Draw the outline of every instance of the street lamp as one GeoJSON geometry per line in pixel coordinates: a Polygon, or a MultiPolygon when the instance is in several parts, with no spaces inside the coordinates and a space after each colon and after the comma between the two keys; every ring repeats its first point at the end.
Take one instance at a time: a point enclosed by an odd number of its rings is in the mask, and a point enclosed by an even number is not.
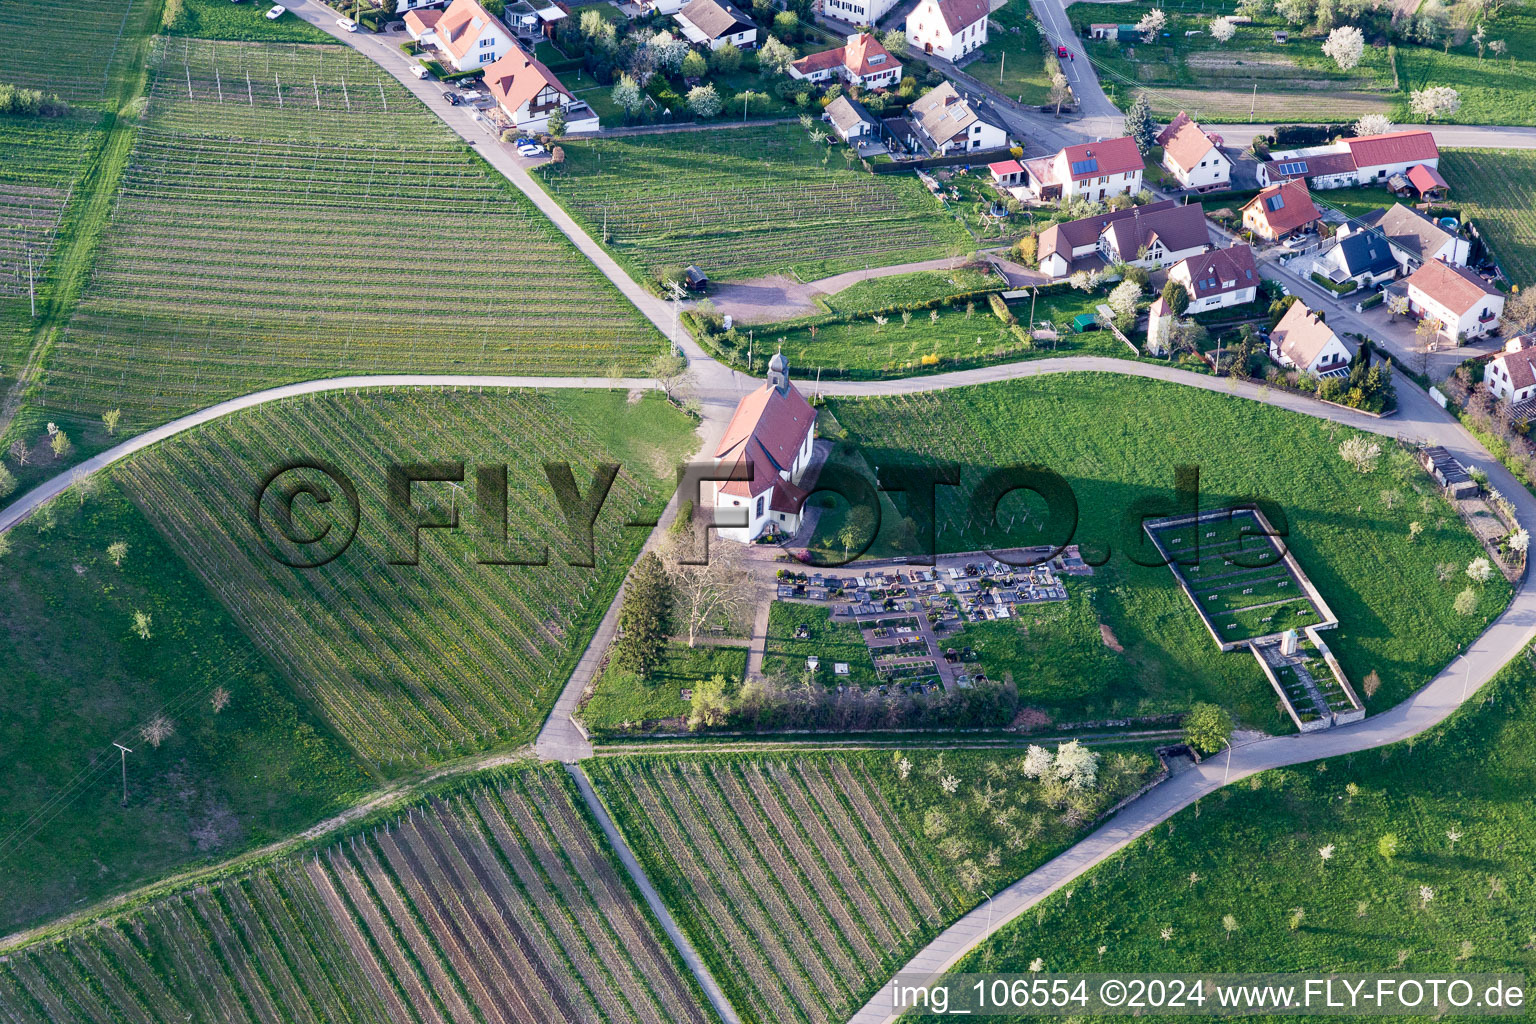
{"type": "Polygon", "coordinates": [[[1232,756],[1232,746],[1229,739],[1223,737],[1223,741],[1226,745],[1228,756],[1225,763],[1225,769],[1224,773],[1223,786],[1229,781],[1232,756]]]}

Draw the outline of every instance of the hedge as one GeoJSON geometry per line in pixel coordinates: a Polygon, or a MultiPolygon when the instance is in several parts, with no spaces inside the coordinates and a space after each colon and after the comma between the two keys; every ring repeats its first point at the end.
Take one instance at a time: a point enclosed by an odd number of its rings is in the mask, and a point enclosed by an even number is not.
{"type": "Polygon", "coordinates": [[[1325,288],[1338,295],[1346,295],[1356,290],[1358,286],[1353,280],[1343,284],[1337,284],[1318,272],[1313,271],[1310,276],[1312,280],[1325,288]]]}
{"type": "Polygon", "coordinates": [[[1008,307],[1006,302],[998,292],[991,292],[988,297],[991,308],[998,319],[1011,326],[1016,325],[1019,321],[1008,307]]]}

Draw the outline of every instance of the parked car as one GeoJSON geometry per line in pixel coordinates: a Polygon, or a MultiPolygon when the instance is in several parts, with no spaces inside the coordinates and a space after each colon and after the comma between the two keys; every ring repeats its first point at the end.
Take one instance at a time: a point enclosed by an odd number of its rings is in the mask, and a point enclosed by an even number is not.
{"type": "Polygon", "coordinates": [[[462,91],[470,91],[476,89],[479,83],[478,79],[474,77],[460,79],[455,83],[457,88],[462,91]]]}
{"type": "Polygon", "coordinates": [[[337,19],[337,25],[348,32],[357,32],[359,27],[357,22],[352,19],[345,17],[337,19]]]}
{"type": "Polygon", "coordinates": [[[426,67],[420,64],[412,65],[411,72],[417,79],[425,80],[430,77],[430,73],[426,67]]]}
{"type": "Polygon", "coordinates": [[[443,93],[444,100],[448,102],[449,105],[457,106],[461,102],[458,94],[450,90],[443,93]]]}
{"type": "Polygon", "coordinates": [[[518,151],[520,155],[530,158],[542,156],[546,154],[544,147],[535,142],[528,141],[518,144],[518,151]]]}
{"type": "Polygon", "coordinates": [[[286,8],[280,5],[275,5],[267,11],[265,17],[269,20],[276,20],[286,13],[286,8]]]}
{"type": "Polygon", "coordinates": [[[1062,45],[1058,45],[1056,49],[1056,56],[1061,59],[1066,59],[1070,58],[1070,52],[1068,48],[1062,45]]]}

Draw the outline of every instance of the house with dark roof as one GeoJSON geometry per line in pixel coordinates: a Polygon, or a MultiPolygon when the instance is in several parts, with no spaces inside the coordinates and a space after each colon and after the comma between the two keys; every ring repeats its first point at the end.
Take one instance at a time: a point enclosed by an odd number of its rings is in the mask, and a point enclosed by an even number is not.
{"type": "Polygon", "coordinates": [[[859,102],[841,94],[826,106],[822,119],[831,124],[837,135],[846,142],[878,135],[879,123],[859,102]]]}
{"type": "Polygon", "coordinates": [[[991,6],[988,0],[921,0],[905,20],[905,32],[909,45],[947,60],[953,61],[985,45],[988,39],[988,22],[991,6]]]}
{"type": "Polygon", "coordinates": [[[1144,207],[1130,207],[1130,216],[1113,219],[1106,224],[1098,239],[1097,248],[1107,263],[1123,263],[1155,270],[1211,249],[1209,230],[1202,206],[1197,204],[1177,205],[1151,210],[1144,207]]]}
{"type": "Polygon", "coordinates": [[[1354,232],[1349,234],[1339,233],[1333,242],[1322,249],[1312,262],[1312,270],[1339,286],[1351,281],[1356,288],[1368,288],[1396,277],[1399,267],[1393,255],[1391,247],[1383,237],[1373,232],[1354,232]]]}
{"type": "Polygon", "coordinates": [[[1065,147],[1053,156],[1026,161],[1027,188],[1032,197],[1042,201],[1081,198],[1100,202],[1114,195],[1133,194],[1141,190],[1144,161],[1134,139],[1125,137],[1065,147]]]}
{"type": "Polygon", "coordinates": [[[723,0],[690,0],[674,17],[688,41],[715,51],[730,43],[742,49],[756,47],[757,26],[748,13],[723,0]]]}
{"type": "MultiPolygon", "coordinates": [[[[1200,206],[1182,207],[1174,200],[1163,200],[1140,207],[1133,207],[1051,225],[1040,233],[1038,247],[1038,264],[1041,271],[1054,280],[1066,278],[1078,270],[1103,270],[1110,243],[1100,241],[1119,222],[1135,219],[1141,226],[1116,234],[1116,245],[1131,244],[1129,239],[1143,237],[1149,227],[1163,226],[1164,231],[1179,239],[1194,238],[1187,221],[1181,221],[1170,228],[1162,218],[1171,211],[1182,209],[1200,210],[1200,206]]],[[[1136,247],[1131,245],[1130,251],[1134,254],[1136,247]]],[[[1205,231],[1202,217],[1201,230],[1205,231]]]]}
{"type": "Polygon", "coordinates": [[[517,44],[506,55],[486,68],[484,81],[491,96],[519,130],[530,132],[547,131],[550,116],[557,109],[566,117],[566,131],[574,133],[599,131],[599,117],[588,104],[577,99],[547,67],[517,44]]]}
{"type": "Polygon", "coordinates": [[[1410,313],[1422,320],[1431,319],[1439,324],[1439,333],[1454,346],[1487,335],[1498,328],[1505,301],[1504,295],[1469,269],[1432,259],[1407,278],[1405,284],[1410,313]]]}
{"type": "Polygon", "coordinates": [[[1163,149],[1162,165],[1187,191],[1206,192],[1230,188],[1233,161],[1221,151],[1221,138],[1208,133],[1182,111],[1179,115],[1158,137],[1158,143],[1163,149]]]}
{"type": "Polygon", "coordinates": [[[1394,175],[1408,175],[1415,166],[1438,169],[1439,151],[1429,130],[1416,129],[1369,136],[1342,138],[1328,145],[1273,152],[1257,171],[1261,187],[1284,180],[1305,179],[1314,190],[1361,185],[1384,184],[1394,175]]]}
{"type": "Polygon", "coordinates": [[[876,36],[868,32],[860,32],[847,36],[844,46],[809,54],[790,64],[789,74],[791,78],[820,82],[835,78],[863,88],[888,88],[900,83],[902,65],[884,46],[876,36]]]}
{"type": "Polygon", "coordinates": [[[974,103],[961,96],[950,81],[946,81],[919,98],[910,105],[907,117],[898,124],[889,119],[886,124],[905,132],[899,141],[909,150],[939,155],[998,149],[1008,145],[1007,130],[994,112],[983,103],[974,103]]]}
{"type": "Polygon", "coordinates": [[[1488,362],[1484,374],[1484,382],[1488,389],[1495,397],[1512,405],[1518,405],[1536,398],[1536,336],[1523,335],[1506,341],[1504,351],[1488,362]]]}
{"type": "Polygon", "coordinates": [[[1228,248],[1216,249],[1184,259],[1169,270],[1168,280],[1179,282],[1190,297],[1187,313],[1192,314],[1252,302],[1257,297],[1260,277],[1251,248],[1245,244],[1239,243],[1228,248]]]}
{"type": "Polygon", "coordinates": [[[701,500],[713,508],[719,536],[746,543],[768,533],[792,535],[798,532],[809,481],[804,479],[812,460],[816,411],[790,381],[787,360],[780,352],[771,359],[766,383],[742,398],[714,454],[717,464],[733,479],[701,483],[701,500]]]}
{"type": "Polygon", "coordinates": [[[1349,350],[1330,327],[1319,316],[1298,299],[1270,332],[1270,356],[1276,363],[1312,375],[1329,375],[1344,371],[1351,357],[1349,350]]]}
{"type": "Polygon", "coordinates": [[[1427,262],[1438,261],[1465,266],[1470,258],[1470,242],[1418,211],[1401,204],[1394,204],[1391,208],[1374,210],[1341,226],[1339,234],[1371,233],[1386,240],[1403,276],[1411,274],[1427,262]]]}
{"type": "Polygon", "coordinates": [[[1320,220],[1320,214],[1312,200],[1305,181],[1295,180],[1278,183],[1263,189],[1242,208],[1242,225],[1257,237],[1270,241],[1279,241],[1313,228],[1320,220]]]}

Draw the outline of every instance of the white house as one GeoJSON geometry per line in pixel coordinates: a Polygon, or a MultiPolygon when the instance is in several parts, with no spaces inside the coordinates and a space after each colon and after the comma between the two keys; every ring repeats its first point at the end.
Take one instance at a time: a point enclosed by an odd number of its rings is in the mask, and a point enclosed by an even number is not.
{"type": "Polygon", "coordinates": [[[1383,184],[1394,175],[1407,175],[1412,168],[1420,165],[1437,170],[1439,155],[1433,136],[1428,130],[1419,129],[1352,138],[1342,138],[1328,145],[1273,152],[1268,160],[1259,166],[1257,173],[1261,187],[1283,180],[1305,179],[1314,190],[1360,185],[1383,184]]]}
{"type": "Polygon", "coordinates": [[[590,106],[576,99],[552,72],[520,47],[516,46],[507,55],[486,69],[484,80],[492,97],[519,129],[529,132],[547,131],[550,114],[557,109],[563,111],[566,121],[566,132],[594,132],[599,130],[599,119],[590,106]]]}
{"type": "Polygon", "coordinates": [[[1351,357],[1347,348],[1330,327],[1301,301],[1296,301],[1270,333],[1270,357],[1279,364],[1312,375],[1335,374],[1345,369],[1351,357]]]}
{"type": "Polygon", "coordinates": [[[1200,206],[1182,207],[1174,200],[1162,200],[1140,207],[1134,207],[1051,225],[1040,233],[1038,247],[1038,268],[1053,280],[1059,280],[1078,270],[1104,270],[1106,251],[1126,246],[1133,254],[1139,246],[1129,240],[1144,237],[1148,227],[1157,228],[1163,216],[1172,210],[1185,209],[1193,212],[1177,215],[1183,219],[1173,233],[1179,235],[1188,233],[1193,247],[1192,214],[1200,214],[1200,232],[1208,239],[1200,206]],[[1100,242],[1116,223],[1134,219],[1139,225],[1135,231],[1117,235],[1115,245],[1100,242]]]}
{"type": "Polygon", "coordinates": [[[1340,227],[1339,235],[1370,234],[1384,239],[1402,275],[1411,274],[1427,262],[1438,261],[1465,267],[1470,258],[1470,242],[1441,226],[1434,220],[1409,207],[1395,203],[1391,208],[1375,210],[1340,227]]]}
{"type": "Polygon", "coordinates": [[[988,0],[922,0],[905,19],[905,34],[910,45],[950,61],[954,61],[987,43],[990,6],[988,0]]]}
{"type": "Polygon", "coordinates": [[[1159,136],[1159,143],[1163,148],[1162,166],[1187,190],[1203,192],[1230,188],[1233,161],[1220,150],[1221,138],[1212,136],[1182,112],[1159,136]]]}
{"type": "Polygon", "coordinates": [[[1200,255],[1187,257],[1170,269],[1168,279],[1179,282],[1190,297],[1187,312],[1191,314],[1252,302],[1256,298],[1259,285],[1259,275],[1252,251],[1248,245],[1239,243],[1228,248],[1212,250],[1200,255]]]}
{"type": "Polygon", "coordinates": [[[1504,351],[1488,362],[1484,375],[1484,383],[1494,396],[1513,405],[1529,400],[1536,395],[1536,336],[1519,336],[1506,342],[1504,351]]]}
{"type": "Polygon", "coordinates": [[[410,11],[441,7],[448,0],[396,0],[395,9],[396,14],[403,15],[410,11]]]}
{"type": "Polygon", "coordinates": [[[1467,269],[1438,261],[1429,261],[1407,279],[1405,283],[1410,312],[1421,319],[1431,318],[1440,324],[1440,333],[1454,345],[1486,335],[1498,324],[1505,302],[1505,296],[1467,269]]]}
{"type": "Polygon", "coordinates": [[[843,47],[816,52],[800,58],[790,65],[789,73],[792,78],[820,82],[836,77],[847,83],[869,89],[894,87],[900,82],[902,65],[883,45],[877,37],[867,32],[849,34],[843,47]]]}
{"type": "MultiPolygon", "coordinates": [[[[455,0],[429,25],[431,39],[421,39],[439,48],[458,72],[467,71],[493,63],[515,48],[516,44],[510,32],[500,20],[490,14],[475,0],[455,0]]],[[[433,11],[414,11],[406,16],[407,29],[414,34],[416,25],[425,26],[433,11]]]]}
{"type": "Polygon", "coordinates": [[[1122,263],[1154,270],[1210,249],[1210,234],[1202,207],[1198,204],[1172,205],[1155,209],[1130,207],[1129,216],[1112,219],[1103,228],[1095,246],[1107,264],[1122,263]]]}
{"type": "Polygon", "coordinates": [[[692,44],[706,46],[711,50],[717,50],[731,43],[742,50],[756,46],[757,28],[750,16],[727,2],[720,0],[691,0],[674,16],[685,36],[692,44]]]}
{"type": "Polygon", "coordinates": [[[922,96],[910,105],[905,123],[905,138],[901,140],[909,149],[920,149],[932,156],[1004,148],[1008,143],[1007,131],[988,107],[972,103],[961,96],[950,82],[946,81],[922,96]]]}
{"type": "Polygon", "coordinates": [[[1357,231],[1346,234],[1341,231],[1331,244],[1320,250],[1312,263],[1312,270],[1340,286],[1351,281],[1356,288],[1367,287],[1394,279],[1397,275],[1399,267],[1388,241],[1378,233],[1367,231],[1357,231]]]}
{"type": "Polygon", "coordinates": [[[1027,189],[1034,198],[1044,201],[1083,197],[1097,202],[1118,194],[1134,194],[1141,190],[1144,162],[1133,138],[1125,137],[1065,147],[1052,157],[1038,158],[1024,162],[1028,182],[1027,189]]]}
{"type": "Polygon", "coordinates": [[[840,138],[847,142],[872,136],[878,134],[878,124],[873,117],[861,104],[845,95],[841,95],[828,104],[822,118],[831,124],[840,138]]]}
{"type": "Polygon", "coordinates": [[[823,0],[820,11],[828,17],[855,26],[872,27],[898,4],[898,0],[823,0]]]}
{"type": "Polygon", "coordinates": [[[790,381],[786,358],[780,352],[771,359],[766,383],[742,398],[714,455],[719,465],[746,479],[704,483],[703,488],[713,488],[712,503],[718,523],[729,523],[728,516],[747,517],[744,525],[724,525],[717,530],[721,537],[746,543],[768,532],[790,535],[798,533],[806,490],[799,486],[812,458],[816,412],[790,381]]]}

